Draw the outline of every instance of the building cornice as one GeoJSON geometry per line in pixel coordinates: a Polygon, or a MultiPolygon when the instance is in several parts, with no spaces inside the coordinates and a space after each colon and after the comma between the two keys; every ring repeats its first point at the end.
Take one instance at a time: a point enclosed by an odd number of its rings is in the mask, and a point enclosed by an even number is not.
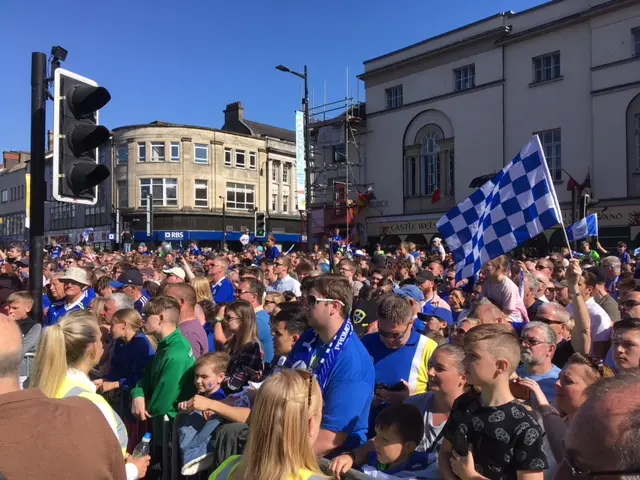
{"type": "Polygon", "coordinates": [[[610,0],[610,1],[570,15],[530,28],[526,30],[508,35],[501,39],[499,39],[495,42],[496,46],[504,46],[522,41],[558,30],[573,25],[585,22],[593,18],[610,12],[615,11],[637,4],[637,0],[610,0]]]}
{"type": "Polygon", "coordinates": [[[510,31],[511,26],[502,26],[477,34],[426,52],[379,67],[366,72],[358,76],[359,79],[365,81],[388,71],[405,67],[445,53],[471,45],[479,41],[505,35],[510,31]]]}

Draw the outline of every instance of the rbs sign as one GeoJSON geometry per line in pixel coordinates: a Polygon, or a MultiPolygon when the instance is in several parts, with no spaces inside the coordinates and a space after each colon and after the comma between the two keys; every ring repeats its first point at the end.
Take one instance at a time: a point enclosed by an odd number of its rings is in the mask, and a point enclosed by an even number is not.
{"type": "Polygon", "coordinates": [[[175,232],[164,232],[164,240],[170,241],[173,240],[181,240],[185,239],[185,232],[179,231],[175,232]]]}

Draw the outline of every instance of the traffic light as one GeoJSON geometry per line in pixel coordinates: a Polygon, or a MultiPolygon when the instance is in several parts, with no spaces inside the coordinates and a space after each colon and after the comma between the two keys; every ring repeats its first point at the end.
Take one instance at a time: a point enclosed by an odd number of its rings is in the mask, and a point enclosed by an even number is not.
{"type": "Polygon", "coordinates": [[[98,111],[110,101],[111,97],[107,89],[101,87],[94,81],[58,67],[55,71],[54,108],[53,174],[53,194],[55,201],[95,205],[98,199],[97,185],[109,178],[110,172],[108,166],[98,164],[98,147],[108,140],[111,134],[108,129],[98,124],[98,111]]]}
{"type": "Polygon", "coordinates": [[[257,211],[254,214],[254,229],[256,238],[262,238],[266,236],[267,226],[267,218],[265,212],[257,211]]]}

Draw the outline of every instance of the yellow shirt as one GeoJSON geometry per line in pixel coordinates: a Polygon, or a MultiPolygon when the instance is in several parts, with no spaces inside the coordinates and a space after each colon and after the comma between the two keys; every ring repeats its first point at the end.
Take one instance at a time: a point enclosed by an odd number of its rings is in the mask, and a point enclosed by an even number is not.
{"type": "MultiPolygon", "coordinates": [[[[209,480],[233,480],[233,475],[239,464],[240,455],[232,456],[227,459],[210,475],[209,480]]],[[[288,480],[324,480],[329,477],[322,476],[305,469],[300,469],[298,473],[298,477],[291,475],[288,480]]]]}

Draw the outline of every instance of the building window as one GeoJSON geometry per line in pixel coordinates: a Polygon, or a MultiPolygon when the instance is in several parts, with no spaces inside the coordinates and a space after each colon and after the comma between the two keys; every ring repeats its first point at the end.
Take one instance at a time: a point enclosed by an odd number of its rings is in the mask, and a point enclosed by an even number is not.
{"type": "Polygon", "coordinates": [[[279,181],[279,164],[274,162],[272,165],[272,182],[277,184],[279,181]]]}
{"type": "Polygon", "coordinates": [[[552,179],[555,181],[562,181],[561,147],[561,129],[554,129],[538,133],[546,158],[552,179]]]}
{"type": "Polygon", "coordinates": [[[123,145],[118,148],[118,156],[117,163],[123,165],[127,164],[128,162],[128,154],[129,152],[128,145],[123,145]]]}
{"type": "Polygon", "coordinates": [[[209,164],[209,148],[207,144],[194,144],[194,153],[195,163],[202,164],[209,164]]]}
{"type": "Polygon", "coordinates": [[[8,201],[8,190],[4,189],[6,190],[2,190],[1,195],[1,202],[3,203],[7,203],[8,201]]]}
{"type": "Polygon", "coordinates": [[[385,90],[386,94],[386,101],[387,109],[391,109],[401,107],[403,104],[403,85],[398,85],[393,87],[392,87],[385,90]]]}
{"type": "Polygon", "coordinates": [[[636,146],[636,171],[640,171],[640,114],[636,114],[635,117],[635,136],[636,142],[635,140],[636,146]]]}
{"type": "Polygon", "coordinates": [[[257,156],[256,152],[250,152],[249,155],[249,169],[254,170],[256,170],[257,166],[257,156]]]}
{"type": "Polygon", "coordinates": [[[468,89],[475,87],[475,65],[474,64],[466,66],[454,69],[455,91],[460,91],[468,89]]]}
{"type": "Polygon", "coordinates": [[[440,188],[440,160],[439,155],[440,149],[438,143],[442,138],[441,132],[432,130],[426,132],[422,140],[421,147],[421,151],[422,187],[422,195],[432,195],[436,190],[440,188]]]}
{"type": "Polygon", "coordinates": [[[339,144],[341,145],[336,145],[332,147],[333,152],[333,163],[345,163],[347,159],[346,150],[346,145],[344,144],[339,144]]]}
{"type": "Polygon", "coordinates": [[[146,145],[143,141],[143,143],[138,143],[138,161],[141,162],[146,162],[146,145]]]}
{"type": "Polygon", "coordinates": [[[208,208],[209,204],[208,197],[208,180],[195,179],[195,194],[194,203],[195,207],[202,208],[208,208]]]}
{"type": "Polygon", "coordinates": [[[283,213],[287,213],[288,212],[289,200],[289,196],[287,195],[283,195],[282,200],[282,211],[283,213]]]}
{"type": "Polygon", "coordinates": [[[284,184],[288,184],[289,183],[290,169],[290,165],[286,164],[284,165],[283,166],[282,177],[282,181],[284,184]]]}
{"type": "Polygon", "coordinates": [[[246,164],[245,163],[245,151],[241,150],[236,150],[236,156],[235,154],[236,159],[235,166],[237,168],[245,168],[246,164]]]}
{"type": "Polygon", "coordinates": [[[75,215],[75,204],[63,203],[56,203],[51,205],[50,210],[50,222],[51,230],[70,230],[73,226],[75,215]]]}
{"type": "Polygon", "coordinates": [[[415,157],[407,157],[405,160],[405,197],[414,197],[419,195],[419,188],[418,165],[418,159],[415,157]]]}
{"type": "Polygon", "coordinates": [[[178,206],[178,185],[176,179],[151,178],[142,178],[140,181],[140,207],[146,207],[146,198],[151,194],[153,198],[153,205],[162,207],[165,206],[178,206]]]}
{"type": "Polygon", "coordinates": [[[271,197],[271,208],[272,212],[277,212],[278,200],[278,195],[274,193],[271,197]]]}
{"type": "Polygon", "coordinates": [[[165,146],[164,142],[151,142],[151,162],[165,162],[165,146]]]}
{"type": "Polygon", "coordinates": [[[93,206],[85,206],[84,212],[85,218],[84,220],[85,226],[89,226],[93,227],[108,224],[105,200],[105,183],[98,184],[98,203],[93,206]]]}
{"type": "Polygon", "coordinates": [[[128,208],[128,186],[126,181],[121,181],[117,183],[117,196],[118,194],[117,204],[119,208],[128,208]]]}
{"type": "Polygon", "coordinates": [[[638,28],[632,31],[633,39],[633,48],[634,56],[640,56],[640,28],[638,28]]]}
{"type": "Polygon", "coordinates": [[[533,58],[533,79],[534,83],[546,81],[561,77],[560,62],[560,52],[555,52],[553,53],[547,54],[533,58]]]}
{"type": "Polygon", "coordinates": [[[224,151],[224,165],[230,167],[232,166],[232,150],[229,148],[225,148],[224,151]]]}
{"type": "Polygon", "coordinates": [[[232,183],[227,183],[226,192],[226,207],[233,209],[245,209],[243,210],[253,209],[255,205],[255,197],[254,193],[255,189],[255,185],[232,183]]]}
{"type": "Polygon", "coordinates": [[[179,142],[171,142],[171,162],[180,162],[180,151],[181,151],[179,142]]]}

